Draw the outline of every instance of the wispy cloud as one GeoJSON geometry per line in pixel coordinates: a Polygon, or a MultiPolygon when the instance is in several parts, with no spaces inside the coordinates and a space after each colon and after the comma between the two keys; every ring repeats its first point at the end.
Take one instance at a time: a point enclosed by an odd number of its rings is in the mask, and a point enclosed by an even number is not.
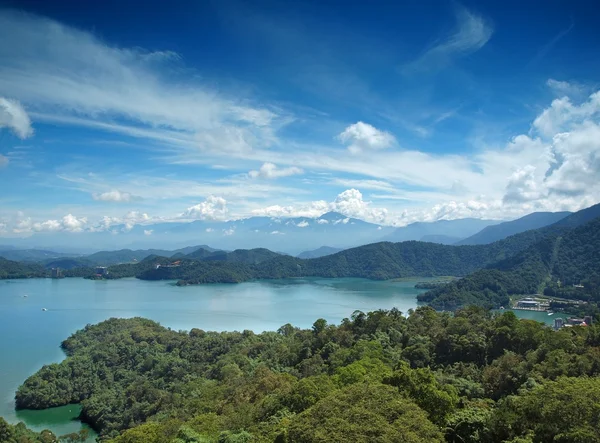
{"type": "MultiPolygon", "coordinates": [[[[250,106],[196,81],[170,81],[168,73],[174,58],[172,54],[145,52],[139,49],[124,49],[108,45],[92,35],[45,18],[12,11],[2,10],[0,16],[0,94],[9,94],[29,106],[33,111],[51,113],[55,115],[111,124],[116,118],[132,131],[159,128],[191,137],[199,149],[233,151],[255,146],[268,146],[274,139],[272,124],[279,118],[273,111],[262,106],[250,106]]],[[[26,125],[21,124],[18,131],[25,136],[29,133],[26,125]]],[[[6,107],[6,100],[0,106],[6,107]]]]}
{"type": "Polygon", "coordinates": [[[529,67],[533,66],[540,62],[554,47],[557,44],[566,36],[571,32],[575,25],[573,21],[571,21],[570,25],[566,28],[557,33],[555,36],[544,45],[543,45],[529,62],[527,65],[529,67]]]}
{"type": "Polygon", "coordinates": [[[464,8],[459,8],[457,12],[457,27],[453,34],[445,38],[422,54],[419,58],[405,66],[402,70],[406,73],[415,73],[421,71],[435,70],[443,67],[451,62],[455,58],[470,54],[479,50],[487,43],[493,34],[493,27],[480,16],[464,8]]]}

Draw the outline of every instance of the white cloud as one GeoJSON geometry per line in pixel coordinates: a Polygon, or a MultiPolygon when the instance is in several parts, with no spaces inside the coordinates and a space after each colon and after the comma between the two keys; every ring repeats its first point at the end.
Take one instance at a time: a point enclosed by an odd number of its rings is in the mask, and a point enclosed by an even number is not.
{"type": "Polygon", "coordinates": [[[284,233],[276,230],[274,231],[272,231],[271,234],[274,235],[284,235],[284,233]]]}
{"type": "Polygon", "coordinates": [[[134,200],[138,200],[139,198],[127,192],[123,192],[118,190],[107,191],[109,192],[99,193],[95,193],[92,195],[94,200],[102,201],[123,202],[130,202],[134,200]]]}
{"type": "Polygon", "coordinates": [[[145,236],[149,236],[153,234],[154,230],[145,230],[143,231],[145,236]]]}
{"type": "Polygon", "coordinates": [[[348,145],[349,152],[358,153],[364,150],[375,150],[388,148],[395,144],[396,140],[390,133],[379,130],[371,125],[360,121],[347,127],[346,127],[344,131],[338,135],[338,139],[343,143],[348,145]]]}
{"type": "Polygon", "coordinates": [[[349,217],[357,218],[377,223],[381,223],[385,222],[388,216],[388,210],[384,208],[375,208],[371,207],[371,203],[364,201],[361,192],[356,189],[349,189],[339,194],[331,206],[333,210],[349,217]]]}
{"type": "Polygon", "coordinates": [[[326,219],[318,219],[317,222],[319,224],[329,224],[329,221],[326,219]]]}
{"type": "Polygon", "coordinates": [[[585,92],[585,87],[577,83],[557,80],[553,79],[547,79],[546,85],[559,97],[563,97],[565,96],[573,98],[578,97],[585,92]]]}
{"type": "Polygon", "coordinates": [[[214,231],[214,229],[212,228],[207,228],[206,227],[205,232],[210,233],[214,231]]]}
{"type": "Polygon", "coordinates": [[[0,168],[7,166],[9,162],[9,159],[5,156],[0,154],[0,168]]]}
{"type": "MultiPolygon", "coordinates": [[[[9,94],[36,112],[40,117],[71,118],[74,124],[106,124],[109,130],[116,116],[124,122],[120,129],[131,133],[149,131],[146,135],[160,136],[167,144],[171,135],[183,139],[205,151],[231,152],[269,146],[276,139],[273,128],[278,124],[278,115],[262,106],[252,106],[235,98],[224,95],[199,82],[196,75],[191,82],[168,80],[174,68],[180,68],[180,59],[168,51],[150,52],[137,48],[122,48],[111,46],[90,33],[66,26],[50,19],[5,9],[0,14],[0,94],[9,94]]],[[[30,127],[23,118],[11,120],[13,129],[23,136],[30,135],[30,127]]]]}
{"type": "Polygon", "coordinates": [[[504,202],[510,203],[513,202],[526,202],[539,199],[541,196],[535,177],[535,167],[528,165],[516,171],[509,177],[505,195],[504,196],[504,202]]]}
{"type": "Polygon", "coordinates": [[[409,64],[405,69],[406,72],[416,72],[431,69],[438,69],[449,63],[454,58],[475,52],[483,47],[489,40],[493,33],[493,27],[481,17],[471,12],[464,8],[460,8],[457,13],[457,28],[454,33],[441,42],[429,49],[415,61],[409,64]]]}
{"type": "Polygon", "coordinates": [[[29,217],[19,218],[13,227],[12,232],[19,234],[29,234],[35,232],[56,232],[60,231],[69,232],[82,232],[85,228],[88,222],[86,217],[79,218],[71,214],[67,214],[61,219],[53,219],[40,222],[35,222],[29,217]]]}
{"type": "Polygon", "coordinates": [[[32,135],[33,131],[30,119],[25,110],[18,101],[0,97],[0,129],[7,128],[13,131],[19,138],[24,139],[32,135]]]}
{"type": "Polygon", "coordinates": [[[125,224],[124,230],[127,231],[131,230],[136,224],[146,224],[152,220],[148,214],[137,211],[130,211],[121,219],[121,223],[125,224]]]}
{"type": "Polygon", "coordinates": [[[308,227],[309,226],[309,222],[305,220],[304,220],[300,222],[295,226],[302,228],[308,227]]]}
{"type": "Polygon", "coordinates": [[[227,202],[224,198],[210,195],[212,196],[207,197],[205,201],[186,209],[180,216],[180,217],[184,219],[207,220],[224,220],[228,214],[227,202]]]}
{"type": "MultiPolygon", "coordinates": [[[[325,201],[321,200],[293,206],[286,206],[284,207],[276,205],[254,210],[253,215],[277,217],[300,217],[317,218],[327,212],[333,211],[338,212],[348,217],[352,217],[366,220],[377,223],[385,222],[388,212],[386,208],[376,208],[372,207],[370,202],[365,202],[361,193],[356,189],[348,189],[338,195],[334,201],[329,203],[325,201]]],[[[329,223],[324,219],[318,219],[316,223],[323,224],[329,223]]],[[[348,219],[342,219],[338,222],[348,223],[348,219]]]]}
{"type": "Polygon", "coordinates": [[[249,177],[254,178],[276,179],[277,178],[301,174],[305,171],[297,167],[279,168],[273,163],[265,162],[259,170],[252,170],[248,172],[249,177]]]}
{"type": "Polygon", "coordinates": [[[230,236],[234,234],[235,232],[235,227],[230,227],[232,228],[224,229],[223,231],[223,235],[226,236],[230,236]]]}
{"type": "Polygon", "coordinates": [[[549,108],[546,108],[534,121],[533,128],[543,136],[547,137],[551,137],[560,132],[568,131],[585,120],[597,116],[600,111],[600,91],[591,94],[587,101],[578,106],[573,104],[569,97],[564,97],[554,100],[549,108]]]}
{"type": "Polygon", "coordinates": [[[296,206],[286,206],[274,205],[264,208],[252,210],[252,214],[256,216],[285,217],[301,217],[316,218],[329,211],[330,204],[323,200],[320,200],[296,206]]]}

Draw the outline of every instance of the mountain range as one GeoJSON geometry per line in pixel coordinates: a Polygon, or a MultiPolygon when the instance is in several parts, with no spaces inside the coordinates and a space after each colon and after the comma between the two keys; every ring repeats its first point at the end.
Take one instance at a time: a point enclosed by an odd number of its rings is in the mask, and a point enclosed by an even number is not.
{"type": "Polygon", "coordinates": [[[423,241],[428,241],[446,244],[451,244],[476,233],[488,226],[500,223],[500,220],[489,220],[468,218],[453,220],[441,220],[433,222],[419,222],[413,223],[401,228],[397,228],[392,232],[387,235],[382,237],[381,241],[399,242],[412,240],[423,241]]]}
{"type": "MultiPolygon", "coordinates": [[[[446,245],[415,241],[374,243],[345,250],[318,258],[304,259],[277,253],[264,248],[246,250],[238,249],[231,252],[194,247],[167,252],[168,257],[152,254],[138,261],[110,266],[107,278],[137,277],[148,280],[176,279],[182,285],[204,283],[233,283],[256,279],[271,279],[314,276],[330,278],[343,277],[358,277],[383,280],[406,277],[451,275],[462,278],[437,287],[419,296],[419,300],[426,302],[439,309],[454,309],[468,303],[494,307],[508,304],[510,295],[530,294],[540,291],[547,291],[562,298],[573,298],[600,301],[600,256],[597,252],[600,248],[600,204],[588,208],[567,216],[548,226],[519,233],[489,244],[471,245],[446,245]],[[570,286],[563,288],[561,281],[570,286]]],[[[49,275],[44,265],[0,259],[0,278],[41,277],[49,275]]],[[[65,276],[94,276],[94,269],[83,264],[65,272],[65,276]]],[[[140,256],[150,251],[116,251],[112,257],[129,258],[134,254],[140,256]]],[[[96,254],[106,261],[107,252],[96,254]]],[[[90,257],[81,259],[91,263],[90,257]]]]}
{"type": "Polygon", "coordinates": [[[515,220],[501,223],[485,227],[480,231],[469,237],[456,242],[457,245],[466,245],[487,244],[528,230],[541,228],[552,224],[570,215],[572,212],[535,212],[515,220]]]}
{"type": "MultiPolygon", "coordinates": [[[[314,218],[300,217],[292,218],[254,217],[228,222],[200,221],[127,226],[123,225],[113,227],[110,232],[77,232],[37,233],[25,238],[1,239],[7,246],[0,246],[0,256],[15,260],[43,261],[50,258],[67,257],[81,257],[95,251],[121,250],[125,247],[132,251],[159,250],[146,253],[167,256],[166,252],[187,248],[191,244],[207,244],[214,248],[222,250],[264,248],[294,255],[320,248],[324,245],[339,250],[381,241],[397,242],[414,240],[445,244],[481,244],[499,240],[513,234],[551,224],[569,213],[534,213],[520,219],[509,222],[494,220],[463,219],[413,223],[399,228],[374,224],[333,212],[314,218]],[[63,245],[76,244],[79,249],[66,250],[63,245]]],[[[143,258],[137,253],[128,253],[127,257],[105,262],[109,264],[143,258]]],[[[91,262],[100,263],[93,256],[91,262]]]]}

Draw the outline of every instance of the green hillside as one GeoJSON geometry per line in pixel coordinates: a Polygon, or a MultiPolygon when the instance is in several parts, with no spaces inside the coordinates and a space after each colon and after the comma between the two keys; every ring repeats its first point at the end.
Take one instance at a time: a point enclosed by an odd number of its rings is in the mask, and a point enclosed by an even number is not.
{"type": "Polygon", "coordinates": [[[39,277],[46,277],[48,274],[47,270],[42,266],[38,264],[8,260],[0,256],[0,279],[34,278],[39,277]]]}
{"type": "Polygon", "coordinates": [[[16,394],[16,407],[38,409],[80,402],[83,419],[111,443],[216,443],[253,442],[257,443],[354,442],[458,443],[545,442],[600,442],[597,407],[600,402],[600,330],[598,326],[567,328],[556,332],[538,322],[517,319],[511,311],[494,318],[490,312],[472,307],[448,315],[423,306],[405,316],[396,310],[365,313],[358,311],[339,325],[329,325],[322,318],[315,321],[311,329],[300,329],[288,324],[272,332],[208,332],[198,329],[177,332],[145,319],[111,319],[96,325],[89,325],[63,342],[67,358],[60,363],[44,366],[21,385],[16,394]]]}
{"type": "Polygon", "coordinates": [[[464,278],[419,295],[419,300],[430,304],[438,309],[453,309],[466,304],[476,304],[491,307],[507,306],[511,295],[533,294],[545,291],[550,291],[549,295],[581,299],[586,298],[592,301],[600,301],[598,291],[600,278],[600,217],[584,225],[565,232],[553,232],[543,239],[511,258],[495,263],[464,278]],[[575,294],[571,287],[576,284],[585,286],[575,294]],[[569,285],[572,289],[559,289],[569,285]]]}

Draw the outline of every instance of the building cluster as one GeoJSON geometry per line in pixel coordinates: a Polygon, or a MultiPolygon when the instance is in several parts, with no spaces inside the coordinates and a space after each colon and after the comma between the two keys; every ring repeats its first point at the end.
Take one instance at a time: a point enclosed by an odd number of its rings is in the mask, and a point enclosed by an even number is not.
{"type": "Polygon", "coordinates": [[[554,330],[558,330],[565,327],[582,326],[587,326],[592,324],[592,316],[586,316],[582,318],[576,318],[574,317],[566,319],[558,317],[554,319],[554,330]]]}
{"type": "Polygon", "coordinates": [[[158,269],[162,267],[165,268],[171,268],[180,266],[181,262],[180,260],[179,260],[172,263],[165,265],[157,264],[155,265],[155,269],[158,269]]]}
{"type": "Polygon", "coordinates": [[[103,277],[107,276],[109,273],[107,267],[96,267],[95,271],[96,275],[96,276],[103,277]]]}
{"type": "Polygon", "coordinates": [[[540,311],[549,309],[549,302],[546,300],[542,300],[536,299],[529,297],[517,301],[516,305],[514,306],[516,309],[533,310],[540,311]]]}
{"type": "Polygon", "coordinates": [[[51,269],[51,278],[56,279],[63,278],[63,274],[61,269],[57,267],[51,269]]]}

